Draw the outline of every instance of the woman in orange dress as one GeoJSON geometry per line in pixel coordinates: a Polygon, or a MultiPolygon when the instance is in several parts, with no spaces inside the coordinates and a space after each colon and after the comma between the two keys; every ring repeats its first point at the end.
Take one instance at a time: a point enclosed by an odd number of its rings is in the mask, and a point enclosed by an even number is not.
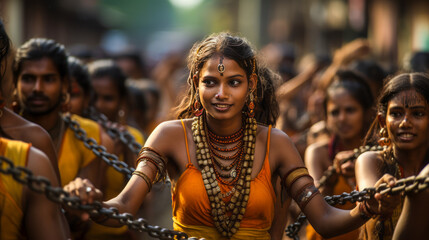
{"type": "MultiPolygon", "coordinates": [[[[211,35],[194,45],[188,58],[189,77],[187,94],[177,109],[179,120],[167,121],[160,124],[148,138],[138,157],[136,171],[122,192],[116,197],[103,203],[107,207],[115,207],[121,212],[135,214],[149,191],[153,182],[161,181],[168,173],[173,182],[172,193],[174,229],[181,231],[192,237],[203,237],[207,239],[278,239],[283,236],[269,233],[273,223],[275,199],[279,192],[275,192],[271,180],[280,177],[289,199],[293,198],[298,204],[316,230],[325,237],[331,237],[357,228],[367,220],[362,210],[357,207],[351,210],[343,210],[332,207],[326,203],[315,187],[314,183],[290,138],[283,132],[272,127],[278,115],[278,108],[275,98],[273,80],[274,75],[257,60],[255,52],[246,39],[226,33],[220,33],[211,35]]],[[[80,180],[66,186],[69,191],[87,201],[100,198],[99,194],[87,193],[81,190],[93,186],[87,181],[80,180]]],[[[94,216],[93,220],[109,225],[119,225],[117,221],[98,218],[94,216]]],[[[379,182],[389,182],[386,177],[379,182]]],[[[283,208],[286,215],[287,208],[283,208]]]]}

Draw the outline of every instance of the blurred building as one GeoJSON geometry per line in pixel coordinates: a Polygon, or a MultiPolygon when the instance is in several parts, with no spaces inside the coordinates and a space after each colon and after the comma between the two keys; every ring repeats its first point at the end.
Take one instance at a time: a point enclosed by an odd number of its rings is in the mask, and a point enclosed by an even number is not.
{"type": "Polygon", "coordinates": [[[63,0],[59,1],[47,0],[0,0],[0,7],[1,17],[12,40],[14,45],[18,46],[30,38],[35,37],[42,37],[55,39],[59,42],[68,46],[79,43],[84,43],[90,46],[98,46],[100,42],[101,37],[109,26],[104,25],[100,20],[97,10],[98,0],[63,0]]]}

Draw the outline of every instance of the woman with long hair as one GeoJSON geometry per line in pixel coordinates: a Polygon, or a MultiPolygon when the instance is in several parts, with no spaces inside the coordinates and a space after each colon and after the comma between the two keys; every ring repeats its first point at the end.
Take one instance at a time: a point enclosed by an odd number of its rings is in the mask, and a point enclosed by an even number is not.
{"type": "MultiPolygon", "coordinates": [[[[418,174],[428,162],[427,154],[429,137],[429,110],[428,106],[429,96],[429,75],[422,73],[404,73],[396,76],[386,82],[379,97],[377,109],[378,114],[371,127],[366,138],[366,143],[373,144],[378,142],[387,148],[382,151],[374,151],[361,154],[356,163],[356,177],[358,189],[374,186],[380,177],[387,174],[398,179],[418,174]]],[[[384,197],[383,201],[377,201],[380,195],[376,194],[374,198],[367,201],[364,206],[372,210],[367,212],[374,214],[374,218],[367,222],[362,229],[361,235],[363,239],[391,239],[394,230],[402,209],[403,198],[400,194],[384,197]]]]}
{"type": "MultiPolygon", "coordinates": [[[[116,197],[104,203],[105,206],[117,208],[121,212],[135,214],[146,195],[150,191],[152,183],[164,179],[167,172],[172,182],[172,197],[174,229],[185,233],[189,236],[211,239],[269,239],[282,236],[270,235],[274,215],[275,198],[279,193],[274,191],[272,180],[280,176],[284,188],[288,193],[288,199],[293,198],[318,232],[327,237],[347,232],[362,225],[367,219],[362,211],[357,207],[350,211],[334,208],[326,203],[315,187],[314,183],[290,138],[283,132],[272,127],[278,114],[278,108],[275,98],[272,73],[260,64],[253,49],[246,39],[226,33],[212,34],[194,45],[188,58],[188,67],[190,71],[188,79],[189,88],[185,97],[177,110],[179,120],[167,121],[159,125],[148,138],[138,157],[134,174],[122,192],[116,197]]],[[[81,190],[91,186],[89,182],[81,180],[69,185],[67,189],[88,202],[101,197],[93,191],[87,193],[81,190]]],[[[94,218],[95,222],[104,220],[103,224],[118,225],[118,221],[94,218]]],[[[387,182],[391,179],[385,178],[379,182],[387,182]]]]}
{"type": "MultiPolygon", "coordinates": [[[[373,100],[371,90],[364,77],[358,73],[351,70],[340,70],[335,75],[332,83],[328,86],[324,103],[326,115],[326,126],[330,129],[331,139],[314,143],[308,146],[305,155],[305,163],[309,170],[311,176],[315,178],[317,183],[322,177],[325,171],[335,164],[339,170],[329,178],[323,186],[319,185],[319,189],[323,195],[338,195],[344,192],[350,192],[355,189],[354,160],[341,164],[344,160],[350,157],[354,154],[354,149],[362,145],[365,134],[367,131],[373,118],[373,110],[372,112],[373,100]]],[[[309,224],[307,230],[307,239],[322,239],[309,224]]],[[[357,239],[358,235],[358,230],[346,234],[337,239],[357,239]]],[[[343,209],[351,209],[357,205],[349,203],[342,206],[337,206],[343,209]]]]}

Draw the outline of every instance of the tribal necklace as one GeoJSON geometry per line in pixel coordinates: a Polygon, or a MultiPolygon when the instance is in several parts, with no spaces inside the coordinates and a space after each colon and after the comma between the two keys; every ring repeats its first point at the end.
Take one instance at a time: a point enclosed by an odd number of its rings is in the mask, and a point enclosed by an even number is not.
{"type": "Polygon", "coordinates": [[[209,131],[206,122],[205,114],[194,118],[192,125],[193,136],[196,147],[196,155],[199,167],[200,167],[204,184],[209,198],[211,209],[211,213],[216,229],[225,237],[230,237],[236,233],[246,210],[247,203],[250,193],[251,176],[254,157],[257,125],[255,118],[247,118],[243,129],[228,137],[220,137],[209,131]],[[227,144],[237,143],[234,147],[236,152],[231,155],[237,155],[234,160],[231,156],[224,156],[216,151],[225,152],[226,148],[219,148],[220,150],[215,150],[212,146],[220,143],[227,144]],[[233,185],[231,191],[222,194],[219,184],[219,182],[225,185],[233,185]],[[216,160],[216,156],[219,159],[232,161],[231,165],[225,166],[216,160]],[[222,174],[217,170],[216,166],[225,171],[231,170],[229,175],[222,174]],[[230,182],[221,178],[233,178],[230,182]],[[225,200],[230,197],[229,201],[225,200]]]}

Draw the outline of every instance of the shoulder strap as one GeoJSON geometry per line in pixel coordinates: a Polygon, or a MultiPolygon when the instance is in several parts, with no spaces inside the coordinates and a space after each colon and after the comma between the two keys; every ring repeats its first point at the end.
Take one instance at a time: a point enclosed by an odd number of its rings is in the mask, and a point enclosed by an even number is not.
{"type": "Polygon", "coordinates": [[[184,131],[185,140],[187,155],[188,160],[188,164],[192,164],[191,161],[189,151],[187,136],[186,129],[183,121],[182,119],[180,120],[184,131]]]}
{"type": "Polygon", "coordinates": [[[270,138],[270,136],[272,125],[269,125],[268,130],[267,139],[266,154],[265,159],[267,159],[269,155],[270,138]]]}

